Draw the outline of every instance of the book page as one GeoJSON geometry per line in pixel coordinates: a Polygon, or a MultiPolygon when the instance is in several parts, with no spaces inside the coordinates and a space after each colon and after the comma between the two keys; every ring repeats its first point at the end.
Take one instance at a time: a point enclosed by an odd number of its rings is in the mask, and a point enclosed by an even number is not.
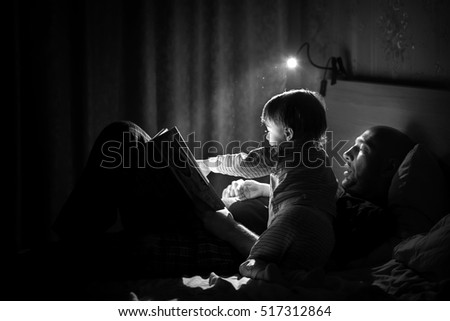
{"type": "Polygon", "coordinates": [[[169,130],[166,128],[161,129],[158,133],[157,132],[154,136],[154,138],[159,136],[167,132],[169,130]]]}

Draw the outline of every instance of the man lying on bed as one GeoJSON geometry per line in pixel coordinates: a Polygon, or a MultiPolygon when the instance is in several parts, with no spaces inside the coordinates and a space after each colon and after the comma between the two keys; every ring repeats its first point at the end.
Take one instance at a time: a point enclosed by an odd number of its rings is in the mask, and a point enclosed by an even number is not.
{"type": "MultiPolygon", "coordinates": [[[[393,177],[405,156],[414,145],[408,136],[395,129],[384,126],[377,126],[369,129],[356,138],[353,146],[343,154],[347,164],[337,200],[337,215],[335,221],[335,232],[336,242],[329,268],[335,269],[365,266],[372,266],[386,261],[391,258],[393,248],[399,240],[396,234],[396,222],[394,217],[387,209],[388,192],[393,177]]],[[[229,185],[223,192],[223,196],[229,203],[241,199],[229,207],[236,220],[255,230],[262,231],[267,218],[266,199],[260,197],[261,182],[238,180],[229,185]]]]}
{"type": "MultiPolygon", "coordinates": [[[[251,224],[247,227],[222,212],[204,224],[195,213],[196,209],[172,176],[170,170],[155,170],[139,167],[139,148],[151,138],[133,122],[116,122],[106,127],[96,140],[85,168],[75,188],[69,197],[55,223],[54,227],[63,242],[92,252],[90,256],[82,251],[82,260],[89,260],[89,269],[93,270],[98,265],[99,272],[115,275],[117,271],[132,271],[134,277],[160,277],[202,274],[207,275],[212,271],[224,275],[234,275],[257,239],[257,234],[253,232],[251,224]],[[100,245],[106,233],[118,221],[118,212],[124,229],[119,249],[121,253],[113,252],[110,261],[101,252],[105,250],[100,245]],[[111,141],[122,141],[123,162],[130,166],[118,166],[113,169],[102,166],[102,162],[106,161],[103,152],[104,144],[111,141]]],[[[348,193],[340,197],[337,204],[340,211],[350,211],[349,216],[342,214],[336,221],[337,246],[334,257],[339,264],[358,258],[389,239],[393,223],[383,210],[368,201],[380,206],[384,205],[389,181],[412,144],[406,136],[392,129],[377,127],[367,131],[356,140],[355,145],[346,154],[349,166],[343,185],[348,193]],[[354,205],[367,204],[368,212],[361,220],[351,212],[354,205]],[[365,238],[363,243],[360,238],[365,238]]],[[[239,215],[237,211],[233,213],[239,221],[239,215]]],[[[79,266],[87,266],[78,261],[79,266]]]]}

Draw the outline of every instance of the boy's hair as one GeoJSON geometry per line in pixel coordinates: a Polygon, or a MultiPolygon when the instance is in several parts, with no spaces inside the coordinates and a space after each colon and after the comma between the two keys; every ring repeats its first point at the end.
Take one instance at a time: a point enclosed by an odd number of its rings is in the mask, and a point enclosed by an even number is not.
{"type": "Polygon", "coordinates": [[[292,129],[294,134],[293,139],[302,143],[309,141],[313,141],[322,146],[326,143],[326,136],[327,122],[326,118],[325,103],[323,97],[316,92],[304,89],[299,89],[295,90],[290,90],[274,96],[266,103],[262,110],[261,121],[264,125],[268,120],[284,127],[288,127],[292,129]]]}

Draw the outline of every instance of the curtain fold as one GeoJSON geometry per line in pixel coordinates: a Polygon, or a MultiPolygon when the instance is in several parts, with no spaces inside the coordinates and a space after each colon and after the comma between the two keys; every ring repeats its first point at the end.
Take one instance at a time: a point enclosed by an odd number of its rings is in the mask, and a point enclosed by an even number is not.
{"type": "MultiPolygon", "coordinates": [[[[95,138],[104,126],[115,120],[127,119],[135,122],[152,135],[162,127],[178,126],[184,137],[195,132],[195,139],[202,142],[215,141],[223,145],[230,141],[263,140],[259,118],[262,106],[273,94],[283,91],[286,85],[286,72],[282,64],[289,46],[290,22],[296,18],[291,8],[296,8],[295,0],[195,0],[135,1],[115,0],[81,1],[59,0],[27,1],[17,0],[14,9],[15,26],[14,41],[16,51],[15,58],[16,128],[17,167],[16,193],[12,226],[15,249],[28,248],[54,239],[50,226],[73,187],[84,165],[95,138]]],[[[195,157],[206,156],[198,149],[195,157]]]]}

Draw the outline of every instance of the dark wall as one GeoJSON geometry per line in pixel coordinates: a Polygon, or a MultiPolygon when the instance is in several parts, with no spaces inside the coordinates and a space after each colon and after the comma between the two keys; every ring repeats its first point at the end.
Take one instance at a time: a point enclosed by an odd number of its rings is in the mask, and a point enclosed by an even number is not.
{"type": "MultiPolygon", "coordinates": [[[[305,40],[311,44],[311,56],[316,63],[324,65],[330,56],[342,56],[349,72],[354,78],[425,85],[450,88],[450,2],[442,0],[361,0],[195,1],[198,11],[192,10],[191,1],[157,1],[57,0],[35,1],[15,0],[10,11],[14,13],[13,80],[10,90],[14,103],[11,118],[14,126],[11,152],[6,159],[11,162],[7,172],[13,176],[12,187],[6,197],[16,210],[8,210],[4,245],[15,250],[21,242],[27,246],[53,238],[49,226],[74,184],[97,134],[104,125],[119,118],[146,119],[142,127],[154,133],[166,119],[186,119],[185,115],[202,115],[185,125],[186,130],[205,128],[200,137],[226,140],[248,137],[250,131],[255,138],[261,129],[258,124],[250,125],[229,120],[257,119],[261,105],[271,94],[284,86],[284,73],[277,69],[278,75],[272,67],[284,58],[285,51],[294,52],[305,40]],[[225,13],[220,19],[210,14],[205,15],[200,45],[189,52],[172,48],[187,48],[184,25],[195,26],[189,22],[206,9],[225,13]],[[161,32],[159,39],[167,45],[166,51],[155,50],[154,30],[161,32]],[[155,14],[167,6],[174,10],[171,16],[155,14]],[[164,59],[177,56],[176,68],[164,63],[164,59]],[[217,109],[210,118],[204,121],[203,110],[217,109]],[[184,63],[187,56],[199,61],[197,67],[184,63]],[[204,70],[205,77],[197,76],[192,82],[192,71],[204,70]],[[234,46],[239,33],[242,46],[234,46]],[[246,32],[234,32],[241,24],[246,32]],[[215,82],[210,81],[211,71],[215,71],[215,82]],[[161,20],[163,28],[154,21],[161,20]],[[180,76],[181,65],[184,77],[180,76]],[[211,41],[214,46],[206,47],[211,41]]],[[[318,91],[323,72],[303,63],[302,68],[288,74],[291,87],[306,87],[318,91]]]]}
{"type": "Polygon", "coordinates": [[[203,142],[213,140],[223,144],[236,140],[259,140],[263,133],[259,120],[261,108],[268,98],[285,89],[284,54],[290,46],[290,37],[299,35],[299,1],[293,0],[14,0],[12,10],[4,9],[13,14],[13,78],[11,92],[14,98],[13,116],[4,118],[13,124],[12,139],[12,163],[7,169],[13,177],[7,204],[13,210],[4,211],[8,221],[5,225],[7,242],[0,242],[14,252],[39,245],[55,238],[51,225],[74,186],[84,166],[95,138],[106,125],[116,120],[123,119],[134,121],[151,135],[163,127],[177,126],[184,135],[195,132],[196,139],[203,142]]]}
{"type": "MultiPolygon", "coordinates": [[[[450,2],[440,0],[316,0],[306,0],[302,2],[301,35],[298,40],[299,44],[306,41],[311,43],[311,55],[315,63],[324,65],[330,56],[342,56],[348,70],[354,78],[426,86],[450,88],[450,9],[450,2]]],[[[303,73],[291,76],[296,79],[296,84],[318,90],[323,72],[306,65],[303,73]]]]}

